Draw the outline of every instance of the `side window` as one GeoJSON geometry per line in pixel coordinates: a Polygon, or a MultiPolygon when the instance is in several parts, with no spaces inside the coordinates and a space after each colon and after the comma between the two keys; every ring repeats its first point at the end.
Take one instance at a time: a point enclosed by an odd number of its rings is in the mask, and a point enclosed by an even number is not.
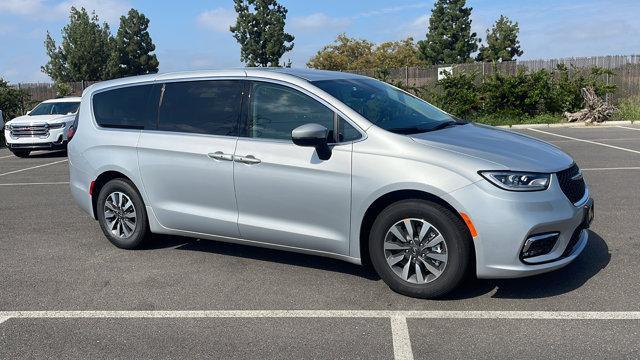
{"type": "Polygon", "coordinates": [[[341,117],[338,117],[339,124],[338,125],[338,142],[348,142],[357,140],[362,137],[361,133],[345,120],[341,117]]]}
{"type": "Polygon", "coordinates": [[[251,94],[252,103],[248,118],[247,133],[248,137],[287,140],[291,139],[291,131],[299,126],[310,123],[316,123],[324,126],[331,131],[334,127],[334,112],[316,100],[294,89],[280,85],[268,83],[255,82],[251,94]]]}
{"type": "Polygon", "coordinates": [[[156,116],[155,106],[149,100],[154,85],[139,85],[109,90],[95,94],[93,97],[93,108],[95,119],[99,126],[105,127],[128,128],[137,128],[142,129],[148,124],[150,120],[156,116]]]}
{"type": "Polygon", "coordinates": [[[242,94],[242,82],[237,80],[212,80],[210,81],[199,81],[168,83],[165,86],[159,113],[158,130],[180,132],[230,136],[236,136],[240,114],[242,94]]]}

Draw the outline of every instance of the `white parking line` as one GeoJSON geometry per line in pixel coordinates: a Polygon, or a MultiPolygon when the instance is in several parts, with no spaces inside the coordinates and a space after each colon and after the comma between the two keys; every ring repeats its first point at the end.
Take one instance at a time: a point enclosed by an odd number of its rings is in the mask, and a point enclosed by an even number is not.
{"type": "Polygon", "coordinates": [[[601,171],[620,170],[640,170],[640,167],[612,167],[608,168],[586,168],[580,169],[583,171],[601,171]]]}
{"type": "Polygon", "coordinates": [[[46,185],[62,185],[69,184],[69,182],[43,182],[39,183],[0,183],[0,186],[27,186],[46,185]]]}
{"type": "Polygon", "coordinates": [[[65,162],[68,160],[66,159],[62,160],[61,160],[36,166],[31,167],[13,171],[8,172],[0,174],[0,177],[3,176],[17,173],[30,170],[39,168],[56,164],[60,163],[65,162]]]}
{"type": "Polygon", "coordinates": [[[619,128],[627,129],[631,130],[640,131],[640,128],[635,128],[623,126],[616,126],[619,128]]]}
{"type": "Polygon", "coordinates": [[[177,310],[175,311],[0,311],[0,317],[19,318],[386,318],[397,317],[431,319],[522,319],[545,320],[640,320],[640,311],[398,311],[376,310],[219,310],[185,311],[177,310]]]}
{"type": "Polygon", "coordinates": [[[9,319],[9,317],[0,317],[0,324],[1,324],[9,319]]]}
{"type": "Polygon", "coordinates": [[[13,157],[15,156],[13,155],[9,155],[7,156],[1,156],[0,159],[8,158],[13,157]]]}
{"type": "Polygon", "coordinates": [[[615,149],[629,152],[633,153],[640,154],[640,151],[625,148],[617,146],[606,144],[588,140],[576,138],[568,136],[553,133],[544,131],[537,129],[532,128],[528,128],[528,130],[545,134],[555,136],[572,140],[577,141],[598,145],[615,149]]]}
{"type": "Polygon", "coordinates": [[[258,310],[254,311],[234,310],[224,311],[203,311],[0,311],[0,323],[11,318],[111,318],[217,318],[389,318],[391,322],[392,337],[395,359],[413,360],[410,337],[407,324],[407,318],[433,319],[522,319],[545,320],[640,320],[640,311],[606,311],[602,312],[558,311],[417,311],[319,310],[258,310]]]}
{"type": "Polygon", "coordinates": [[[394,358],[397,360],[412,360],[413,356],[409,332],[407,324],[406,317],[400,316],[393,316],[390,318],[391,322],[392,338],[394,353],[394,358]]]}

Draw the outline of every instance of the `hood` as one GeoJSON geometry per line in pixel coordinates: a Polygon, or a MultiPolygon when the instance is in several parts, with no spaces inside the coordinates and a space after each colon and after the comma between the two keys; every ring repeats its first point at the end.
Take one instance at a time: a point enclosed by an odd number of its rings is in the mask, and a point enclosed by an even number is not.
{"type": "Polygon", "coordinates": [[[8,123],[16,125],[18,124],[23,125],[39,124],[50,123],[56,123],[73,120],[75,117],[75,113],[70,115],[40,115],[34,116],[26,115],[18,117],[13,119],[8,123]]]}
{"type": "MultiPolygon", "coordinates": [[[[547,172],[555,172],[569,168],[574,161],[571,157],[555,146],[538,139],[510,131],[488,126],[470,123],[466,125],[451,127],[436,131],[411,135],[411,138],[418,142],[431,146],[448,150],[500,164],[509,170],[516,171],[547,172]]],[[[481,170],[495,170],[493,169],[477,169],[481,170]]]]}

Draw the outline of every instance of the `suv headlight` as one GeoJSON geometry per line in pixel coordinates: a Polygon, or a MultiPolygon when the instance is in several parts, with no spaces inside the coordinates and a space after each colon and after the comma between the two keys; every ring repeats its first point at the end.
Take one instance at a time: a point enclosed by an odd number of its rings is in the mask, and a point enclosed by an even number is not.
{"type": "Polygon", "coordinates": [[[65,123],[50,123],[52,124],[48,124],[48,126],[50,129],[54,129],[63,128],[65,125],[65,123]]]}
{"type": "Polygon", "coordinates": [[[540,191],[545,190],[548,188],[550,181],[550,174],[540,173],[514,172],[508,171],[481,171],[479,174],[496,186],[505,190],[512,191],[540,191]]]}

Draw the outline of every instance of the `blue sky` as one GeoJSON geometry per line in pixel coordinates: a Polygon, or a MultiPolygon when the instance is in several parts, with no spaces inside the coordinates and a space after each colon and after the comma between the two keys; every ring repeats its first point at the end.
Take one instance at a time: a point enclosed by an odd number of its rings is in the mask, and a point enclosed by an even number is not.
{"type": "MultiPolygon", "coordinates": [[[[0,0],[0,76],[11,82],[49,81],[48,77],[40,72],[40,68],[47,60],[43,44],[47,29],[59,41],[61,28],[67,23],[68,10],[72,5],[93,10],[115,30],[118,25],[118,18],[132,7],[146,14],[151,20],[150,31],[157,48],[161,72],[242,66],[239,60],[239,48],[228,29],[235,18],[232,0],[191,0],[169,1],[147,0],[0,0]]],[[[521,30],[520,38],[526,59],[640,53],[640,0],[469,0],[468,4],[473,7],[473,29],[483,38],[486,30],[502,13],[519,23],[521,30]]],[[[292,60],[294,67],[303,67],[310,56],[342,32],[376,42],[401,39],[411,35],[417,40],[424,38],[433,1],[393,0],[280,0],[288,9],[287,30],[296,37],[294,50],[283,57],[292,60]]]]}

